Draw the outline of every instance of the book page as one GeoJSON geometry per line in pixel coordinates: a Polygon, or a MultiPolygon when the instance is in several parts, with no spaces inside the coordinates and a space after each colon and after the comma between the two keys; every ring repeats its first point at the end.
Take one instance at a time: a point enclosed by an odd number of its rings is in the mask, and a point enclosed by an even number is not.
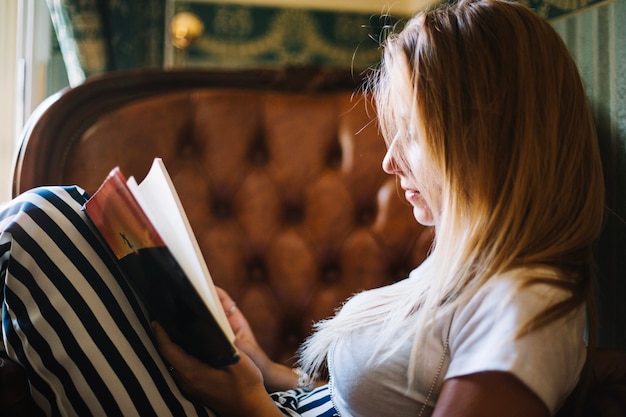
{"type": "Polygon", "coordinates": [[[209,271],[187,217],[168,173],[161,159],[155,158],[152,167],[143,181],[139,185],[132,176],[127,183],[131,191],[135,196],[148,217],[185,272],[215,318],[223,329],[230,342],[234,341],[235,337],[221,304],[209,271]]]}

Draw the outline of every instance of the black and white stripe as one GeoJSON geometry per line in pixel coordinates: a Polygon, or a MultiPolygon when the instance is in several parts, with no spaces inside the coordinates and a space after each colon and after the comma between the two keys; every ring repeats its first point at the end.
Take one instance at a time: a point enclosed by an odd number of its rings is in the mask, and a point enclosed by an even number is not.
{"type": "Polygon", "coordinates": [[[271,396],[283,414],[289,417],[339,417],[332,403],[329,385],[324,385],[309,392],[301,389],[289,390],[289,391],[273,393],[271,396]]]}
{"type": "MultiPolygon", "coordinates": [[[[211,411],[183,396],[162,361],[151,338],[149,323],[136,299],[120,274],[114,261],[91,228],[81,208],[89,196],[77,187],[43,187],[28,192],[0,206],[0,283],[3,296],[2,307],[3,348],[8,356],[22,364],[27,371],[34,399],[49,416],[214,416],[211,411]]],[[[272,394],[279,408],[286,416],[331,417],[335,414],[327,387],[322,387],[309,393],[299,390],[272,394]]]]}
{"type": "Polygon", "coordinates": [[[3,323],[3,338],[7,354],[21,363],[27,370],[35,399],[48,415],[87,416],[91,415],[184,416],[213,416],[211,412],[185,398],[179,391],[160,358],[151,339],[149,325],[132,293],[118,273],[115,264],[90,228],[81,210],[87,196],[75,187],[48,187],[30,191],[0,208],[0,245],[2,249],[3,323]]]}

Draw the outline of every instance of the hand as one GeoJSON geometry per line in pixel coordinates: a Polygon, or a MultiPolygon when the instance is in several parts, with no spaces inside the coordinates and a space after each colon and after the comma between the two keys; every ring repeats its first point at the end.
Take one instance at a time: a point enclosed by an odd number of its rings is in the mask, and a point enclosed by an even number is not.
{"type": "Polygon", "coordinates": [[[250,326],[247,320],[227,292],[221,288],[217,287],[216,288],[220,301],[229,321],[231,327],[236,337],[235,343],[236,347],[248,355],[265,376],[266,372],[272,365],[272,361],[263,350],[258,343],[250,326]]]}
{"type": "Polygon", "coordinates": [[[220,301],[235,335],[235,346],[247,355],[252,360],[262,373],[267,391],[271,392],[290,389],[296,387],[298,382],[298,376],[288,367],[277,363],[271,360],[259,345],[246,319],[227,292],[217,286],[216,288],[220,301]]]}
{"type": "Polygon", "coordinates": [[[153,329],[160,352],[173,369],[172,374],[179,386],[181,391],[211,408],[221,416],[278,416],[282,415],[266,392],[261,373],[249,357],[244,353],[240,352],[240,360],[235,364],[219,369],[211,367],[189,355],[181,348],[172,342],[166,332],[158,323],[154,322],[153,329]]]}

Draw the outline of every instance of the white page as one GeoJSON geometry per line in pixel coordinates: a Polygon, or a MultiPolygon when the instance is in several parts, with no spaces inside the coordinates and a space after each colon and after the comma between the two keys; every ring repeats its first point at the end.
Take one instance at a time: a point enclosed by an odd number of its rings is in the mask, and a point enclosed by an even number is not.
{"type": "Polygon", "coordinates": [[[161,159],[156,157],[152,166],[146,177],[139,185],[133,177],[128,179],[128,185],[131,191],[165,243],[171,251],[215,318],[224,330],[229,340],[234,341],[235,337],[221,304],[211,276],[196,239],[170,177],[161,159]]]}

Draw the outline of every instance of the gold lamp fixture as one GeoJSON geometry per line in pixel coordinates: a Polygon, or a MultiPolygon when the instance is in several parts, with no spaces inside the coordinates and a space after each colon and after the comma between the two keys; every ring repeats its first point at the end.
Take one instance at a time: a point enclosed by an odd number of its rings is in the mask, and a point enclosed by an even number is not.
{"type": "Polygon", "coordinates": [[[172,42],[175,47],[181,49],[186,49],[199,38],[200,38],[204,30],[204,25],[198,16],[189,12],[179,12],[173,18],[171,24],[171,28],[172,42]]]}

